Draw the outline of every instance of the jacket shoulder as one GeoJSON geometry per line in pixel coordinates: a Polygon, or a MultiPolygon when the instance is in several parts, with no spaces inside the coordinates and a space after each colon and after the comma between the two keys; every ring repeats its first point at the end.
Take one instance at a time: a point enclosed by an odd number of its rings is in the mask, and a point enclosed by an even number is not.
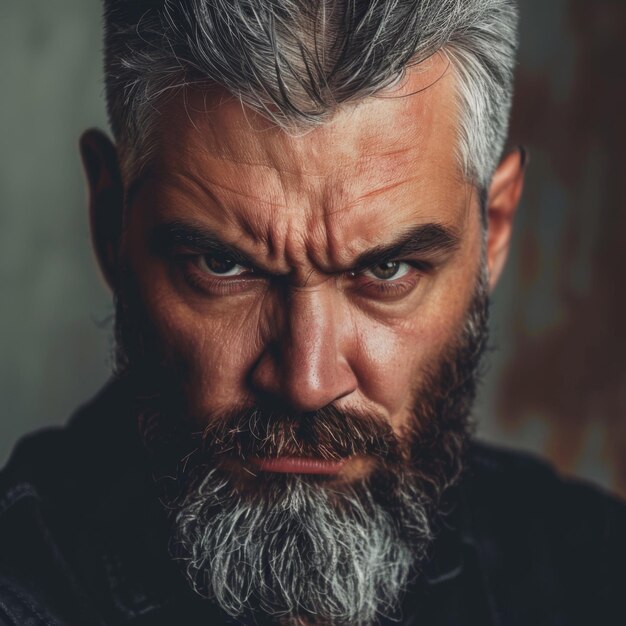
{"type": "Polygon", "coordinates": [[[61,467],[68,458],[69,445],[63,431],[57,430],[30,436],[21,441],[16,447],[8,464],[0,474],[0,625],[45,624],[55,625],[83,623],[95,624],[95,621],[83,621],[81,584],[73,576],[60,544],[63,536],[60,512],[64,510],[73,490],[67,486],[72,480],[71,475],[66,475],[61,467]],[[64,461],[55,462],[51,458],[53,449],[64,461]]]}
{"type": "Polygon", "coordinates": [[[553,522],[566,525],[570,529],[577,528],[601,538],[615,534],[626,534],[626,503],[614,495],[601,488],[577,479],[566,478],[558,474],[549,463],[530,454],[496,447],[477,442],[471,449],[469,462],[470,488],[473,497],[495,499],[502,509],[525,519],[531,516],[536,516],[548,525],[553,522]]]}
{"type": "Polygon", "coordinates": [[[626,503],[603,490],[580,481],[563,478],[547,463],[528,454],[500,449],[477,443],[471,451],[468,474],[464,487],[472,532],[470,541],[474,542],[492,582],[495,595],[506,600],[508,606],[526,607],[529,611],[548,606],[562,612],[563,623],[626,623],[626,611],[622,605],[621,596],[626,584],[626,575],[623,565],[626,560],[626,503]]]}
{"type": "Polygon", "coordinates": [[[124,455],[130,455],[132,425],[118,409],[112,414],[111,391],[106,390],[77,413],[67,426],[42,430],[22,438],[15,447],[6,465],[0,472],[0,625],[35,623],[58,624],[99,624],[101,620],[86,607],[85,584],[92,582],[76,576],[76,557],[83,547],[85,533],[92,523],[93,510],[98,497],[109,488],[110,482],[122,470],[124,455]],[[121,422],[128,423],[127,432],[117,426],[121,422]]]}

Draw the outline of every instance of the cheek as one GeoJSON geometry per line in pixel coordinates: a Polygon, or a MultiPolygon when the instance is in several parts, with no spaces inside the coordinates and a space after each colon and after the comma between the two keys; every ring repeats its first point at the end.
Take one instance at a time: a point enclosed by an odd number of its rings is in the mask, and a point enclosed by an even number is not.
{"type": "Polygon", "coordinates": [[[358,377],[362,393],[384,410],[394,429],[398,429],[407,420],[414,403],[416,390],[420,388],[425,378],[440,362],[445,351],[456,339],[462,326],[471,294],[469,289],[451,289],[442,285],[440,290],[436,289],[427,300],[410,315],[394,322],[382,323],[378,320],[362,319],[358,321],[359,329],[352,365],[358,377]]]}
{"type": "Polygon", "coordinates": [[[401,324],[390,326],[384,326],[379,324],[363,325],[359,338],[357,351],[353,363],[353,368],[357,374],[362,393],[384,409],[391,421],[395,422],[406,406],[411,404],[413,391],[419,384],[425,370],[440,354],[447,337],[444,327],[436,323],[429,325],[424,319],[417,321],[406,321],[401,324]]]}
{"type": "Polygon", "coordinates": [[[212,306],[206,302],[203,306],[194,307],[169,288],[167,281],[160,281],[154,276],[142,294],[145,310],[150,319],[159,347],[159,352],[164,356],[167,369],[175,376],[180,377],[189,410],[194,414],[200,414],[204,411],[231,408],[233,403],[243,400],[246,384],[246,376],[257,357],[259,342],[259,325],[255,307],[234,307],[212,306]]]}
{"type": "Polygon", "coordinates": [[[184,387],[190,408],[201,411],[210,407],[213,411],[232,407],[233,402],[242,401],[245,394],[247,374],[256,358],[254,346],[258,344],[257,325],[251,324],[247,315],[244,319],[237,315],[221,316],[198,315],[184,306],[172,309],[168,322],[164,328],[164,336],[170,345],[169,350],[182,371],[186,372],[184,387]]]}

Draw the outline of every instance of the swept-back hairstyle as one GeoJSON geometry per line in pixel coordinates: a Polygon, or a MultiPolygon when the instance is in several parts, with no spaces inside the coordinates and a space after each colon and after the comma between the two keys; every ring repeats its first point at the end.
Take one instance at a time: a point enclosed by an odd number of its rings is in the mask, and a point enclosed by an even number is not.
{"type": "Polygon", "coordinates": [[[457,97],[460,117],[458,155],[465,176],[485,191],[506,142],[516,44],[517,11],[514,0],[105,0],[105,67],[107,100],[111,126],[122,156],[122,167],[130,178],[138,174],[150,158],[152,130],[163,98],[188,85],[220,86],[288,130],[320,124],[342,103],[367,97],[400,79],[408,65],[420,63],[437,52],[446,54],[456,75],[457,97]]]}

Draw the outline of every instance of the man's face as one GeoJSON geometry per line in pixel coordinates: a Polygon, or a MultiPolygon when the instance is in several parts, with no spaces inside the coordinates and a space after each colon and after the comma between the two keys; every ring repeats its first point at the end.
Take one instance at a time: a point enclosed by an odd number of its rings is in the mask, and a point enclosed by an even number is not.
{"type": "MultiPolygon", "coordinates": [[[[332,404],[335,408],[380,416],[398,435],[411,417],[416,389],[460,331],[475,288],[481,255],[482,236],[477,193],[462,179],[455,151],[458,139],[453,77],[439,59],[409,74],[401,88],[344,108],[327,124],[298,136],[270,126],[222,94],[209,98],[197,93],[170,102],[161,121],[155,162],[148,176],[136,186],[128,216],[125,245],[126,262],[164,358],[180,372],[188,411],[202,429],[213,415],[264,401],[290,411],[312,412],[332,404]]],[[[340,471],[354,475],[366,470],[356,458],[340,471]]]]}
{"type": "MultiPolygon", "coordinates": [[[[131,189],[120,255],[117,320],[124,368],[141,383],[143,434],[150,446],[163,432],[182,474],[173,496],[173,538],[190,584],[233,616],[249,611],[325,624],[371,624],[380,611],[392,611],[432,540],[432,523],[441,493],[456,479],[467,434],[467,418],[475,387],[475,371],[486,337],[487,276],[506,236],[489,238],[485,249],[477,192],[461,176],[456,151],[458,136],[453,76],[437,57],[409,73],[403,85],[357,104],[344,106],[322,127],[297,135],[276,128],[223,94],[186,93],[164,105],[152,167],[131,189]],[[171,444],[171,426],[183,431],[183,447],[171,444]],[[189,443],[189,431],[204,434],[203,443],[189,443]]],[[[508,224],[496,204],[492,224],[508,224]]]]}

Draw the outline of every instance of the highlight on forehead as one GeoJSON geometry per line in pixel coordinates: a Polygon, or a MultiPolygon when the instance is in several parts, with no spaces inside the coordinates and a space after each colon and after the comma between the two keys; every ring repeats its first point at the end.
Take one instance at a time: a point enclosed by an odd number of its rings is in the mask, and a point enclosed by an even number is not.
{"type": "Polygon", "coordinates": [[[199,90],[190,90],[188,98],[172,98],[163,111],[164,115],[158,126],[158,148],[151,167],[132,183],[130,198],[143,182],[185,192],[199,206],[207,199],[222,210],[232,210],[241,217],[247,211],[254,213],[262,205],[265,210],[324,207],[328,214],[357,207],[380,207],[381,214],[386,205],[397,207],[409,194],[432,203],[438,188],[446,195],[456,183],[465,184],[462,171],[453,155],[459,124],[454,103],[454,77],[445,58],[438,56],[427,63],[429,67],[409,72],[402,85],[383,95],[340,108],[329,123],[296,137],[277,127],[256,128],[259,116],[222,91],[209,96],[199,90]]]}

